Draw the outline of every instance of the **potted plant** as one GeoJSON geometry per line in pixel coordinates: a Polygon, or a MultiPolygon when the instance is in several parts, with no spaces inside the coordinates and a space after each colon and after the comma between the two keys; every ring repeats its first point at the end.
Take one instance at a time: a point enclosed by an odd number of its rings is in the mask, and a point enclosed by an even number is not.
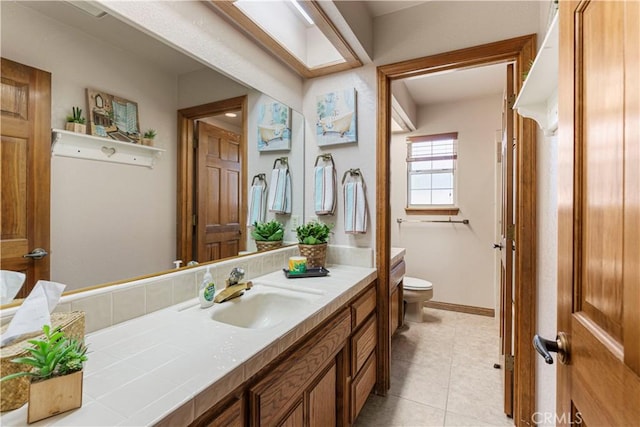
{"type": "Polygon", "coordinates": [[[72,114],[67,116],[67,122],[64,129],[74,132],[81,133],[86,133],[85,119],[82,115],[82,109],[78,107],[72,107],[72,114]]]}
{"type": "Polygon", "coordinates": [[[268,222],[254,222],[251,234],[255,241],[258,251],[260,252],[281,247],[284,234],[284,225],[275,219],[268,222]]]}
{"type": "Polygon", "coordinates": [[[154,139],[157,135],[156,130],[152,129],[148,129],[143,135],[142,144],[148,146],[153,146],[154,144],[154,139]]]}
{"type": "Polygon", "coordinates": [[[316,221],[311,221],[296,228],[299,250],[301,255],[307,257],[307,268],[325,267],[327,244],[331,230],[329,225],[316,221]]]}
{"type": "Polygon", "coordinates": [[[48,325],[43,325],[44,339],[27,340],[34,346],[26,349],[31,355],[12,359],[11,362],[32,366],[31,370],[14,373],[1,378],[0,381],[26,376],[30,376],[28,415],[27,423],[31,423],[82,406],[82,398],[83,364],[87,359],[86,353],[87,348],[82,342],[75,339],[66,337],[59,327],[53,330],[48,325]]]}

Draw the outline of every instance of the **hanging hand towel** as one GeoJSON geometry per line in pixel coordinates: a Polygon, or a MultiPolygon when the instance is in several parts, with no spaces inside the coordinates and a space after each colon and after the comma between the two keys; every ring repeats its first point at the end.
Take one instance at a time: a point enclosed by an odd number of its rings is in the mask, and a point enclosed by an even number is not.
{"type": "Polygon", "coordinates": [[[272,169],[271,184],[271,189],[269,192],[268,207],[270,212],[281,214],[286,214],[291,213],[291,181],[288,168],[283,168],[281,167],[272,169]]]}
{"type": "Polygon", "coordinates": [[[264,179],[264,174],[259,174],[254,177],[250,191],[249,209],[247,217],[247,225],[251,226],[256,222],[264,222],[265,218],[266,198],[267,183],[264,179]]]}
{"type": "MultiPolygon", "coordinates": [[[[365,189],[365,185],[359,172],[352,175],[359,177],[359,180],[352,180],[347,182],[343,185],[344,207],[344,215],[345,221],[344,225],[345,233],[350,234],[355,234],[366,233],[367,229],[367,211],[365,189]]],[[[349,170],[347,173],[352,174],[349,170]]]]}
{"type": "Polygon", "coordinates": [[[327,155],[320,155],[316,160],[316,165],[314,171],[314,205],[316,215],[333,215],[335,211],[336,201],[336,173],[331,154],[327,155]],[[318,165],[318,159],[320,158],[327,159],[325,156],[329,156],[328,157],[328,161],[332,163],[324,165],[318,165]]]}

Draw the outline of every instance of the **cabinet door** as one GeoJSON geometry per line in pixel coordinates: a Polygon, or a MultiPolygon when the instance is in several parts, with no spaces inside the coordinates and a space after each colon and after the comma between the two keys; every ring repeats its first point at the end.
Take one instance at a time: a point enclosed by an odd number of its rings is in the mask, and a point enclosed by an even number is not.
{"type": "Polygon", "coordinates": [[[295,408],[284,420],[280,425],[280,427],[303,427],[304,423],[303,405],[301,401],[295,408]]]}
{"type": "Polygon", "coordinates": [[[390,322],[390,333],[392,336],[397,329],[399,325],[400,308],[399,293],[399,287],[396,288],[391,295],[390,300],[391,307],[390,322]]]}
{"type": "Polygon", "coordinates": [[[309,391],[309,427],[324,427],[336,425],[336,363],[334,362],[313,388],[309,391]]]}

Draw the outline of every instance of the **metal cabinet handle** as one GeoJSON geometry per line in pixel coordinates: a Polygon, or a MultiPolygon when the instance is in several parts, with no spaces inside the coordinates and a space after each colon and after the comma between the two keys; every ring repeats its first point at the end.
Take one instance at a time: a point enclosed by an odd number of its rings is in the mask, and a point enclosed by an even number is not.
{"type": "Polygon", "coordinates": [[[31,252],[22,256],[25,258],[29,258],[37,260],[41,259],[48,255],[48,252],[42,248],[36,248],[31,252]]]}
{"type": "Polygon", "coordinates": [[[563,332],[559,332],[555,341],[545,339],[536,334],[533,339],[533,345],[536,350],[545,360],[546,364],[553,364],[553,359],[550,353],[555,351],[558,355],[558,361],[563,364],[569,364],[569,343],[567,334],[563,332]]]}

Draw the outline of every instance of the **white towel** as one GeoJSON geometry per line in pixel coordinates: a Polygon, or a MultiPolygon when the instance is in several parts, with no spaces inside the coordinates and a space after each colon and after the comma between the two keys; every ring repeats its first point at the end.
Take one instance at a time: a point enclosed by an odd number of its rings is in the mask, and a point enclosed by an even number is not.
{"type": "Polygon", "coordinates": [[[269,211],[280,214],[287,214],[291,213],[291,180],[288,168],[276,168],[272,170],[271,181],[271,190],[269,191],[268,206],[269,211]]]}
{"type": "Polygon", "coordinates": [[[250,191],[249,209],[247,217],[247,225],[252,226],[256,222],[264,222],[265,218],[266,196],[266,185],[264,181],[259,182],[261,183],[252,185],[250,191]]]}
{"type": "Polygon", "coordinates": [[[314,202],[316,215],[333,215],[335,211],[336,201],[336,174],[334,166],[330,164],[323,166],[315,166],[314,173],[314,202]]]}
{"type": "Polygon", "coordinates": [[[366,203],[365,188],[362,181],[351,181],[344,184],[343,188],[344,204],[344,215],[345,221],[344,225],[345,233],[352,234],[366,233],[367,229],[367,208],[366,203]]]}

